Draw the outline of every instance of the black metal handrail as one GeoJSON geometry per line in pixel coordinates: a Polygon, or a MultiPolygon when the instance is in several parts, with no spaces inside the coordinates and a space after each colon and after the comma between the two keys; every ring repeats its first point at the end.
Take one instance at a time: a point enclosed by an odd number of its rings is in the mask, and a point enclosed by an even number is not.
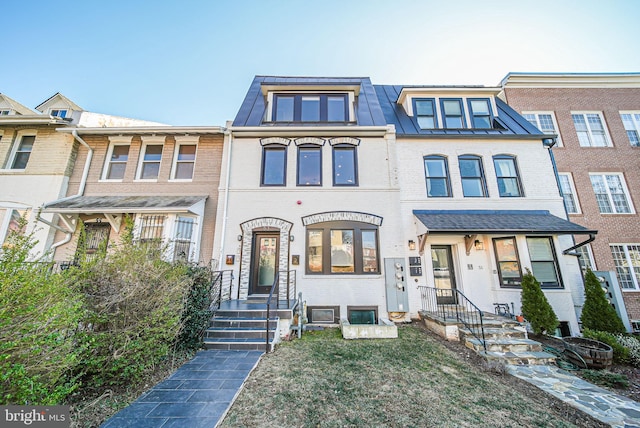
{"type": "MultiPolygon", "coordinates": [[[[277,272],[274,278],[266,304],[267,305],[266,310],[266,346],[265,351],[267,354],[270,350],[269,343],[270,324],[270,313],[271,303],[274,295],[274,291],[277,289],[279,290],[279,276],[280,272],[277,272]]],[[[275,294],[276,296],[276,305],[279,309],[279,292],[275,294]]]]}
{"type": "MultiPolygon", "coordinates": [[[[286,300],[287,304],[287,308],[292,309],[292,304],[291,306],[292,301],[295,303],[297,287],[296,282],[296,270],[289,270],[287,271],[279,271],[279,275],[282,281],[287,287],[283,290],[279,290],[278,296],[279,300],[286,300]]],[[[278,303],[278,309],[279,307],[279,301],[278,303]]]]}
{"type": "Polygon", "coordinates": [[[432,287],[420,286],[418,288],[421,294],[422,310],[436,315],[444,320],[453,318],[458,322],[462,323],[466,329],[470,331],[473,336],[482,343],[485,353],[487,349],[484,330],[483,311],[466,297],[463,293],[456,289],[441,289],[432,287]]]}
{"type": "Polygon", "coordinates": [[[210,310],[214,310],[219,309],[222,302],[231,300],[232,296],[231,297],[234,276],[232,270],[224,270],[222,271],[213,271],[212,276],[211,299],[210,310]]]}

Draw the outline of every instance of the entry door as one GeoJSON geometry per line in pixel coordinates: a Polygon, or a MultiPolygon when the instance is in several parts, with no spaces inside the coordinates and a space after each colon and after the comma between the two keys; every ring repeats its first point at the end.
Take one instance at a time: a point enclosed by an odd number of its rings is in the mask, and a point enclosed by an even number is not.
{"type": "Polygon", "coordinates": [[[84,226],[84,233],[81,237],[77,247],[76,255],[76,259],[81,256],[83,251],[88,260],[92,259],[98,251],[105,251],[107,245],[111,227],[110,227],[109,223],[86,223],[84,226]]]}
{"type": "Polygon", "coordinates": [[[254,234],[251,275],[251,279],[249,291],[250,294],[268,294],[278,271],[279,251],[279,233],[272,233],[260,232],[254,234]]]}
{"type": "Polygon", "coordinates": [[[432,246],[431,249],[435,287],[438,289],[437,294],[437,304],[457,304],[456,295],[454,291],[456,288],[456,284],[451,245],[444,245],[442,246],[432,246]]]}

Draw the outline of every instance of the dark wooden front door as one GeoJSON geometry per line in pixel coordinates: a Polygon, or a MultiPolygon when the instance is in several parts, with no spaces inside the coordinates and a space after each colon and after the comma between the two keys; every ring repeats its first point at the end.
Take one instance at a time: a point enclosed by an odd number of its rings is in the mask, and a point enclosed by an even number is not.
{"type": "Polygon", "coordinates": [[[433,245],[431,249],[435,287],[437,290],[437,304],[453,304],[457,303],[456,294],[455,295],[456,283],[451,246],[446,245],[438,246],[433,245]]]}
{"type": "Polygon", "coordinates": [[[249,294],[268,294],[273,283],[279,267],[279,233],[269,232],[256,232],[253,237],[252,263],[251,272],[251,278],[249,290],[249,294]]]}
{"type": "Polygon", "coordinates": [[[85,223],[84,228],[84,232],[80,237],[77,248],[76,255],[76,260],[84,254],[88,260],[92,258],[100,251],[105,251],[107,246],[108,241],[111,228],[109,223],[103,223],[85,223]]]}

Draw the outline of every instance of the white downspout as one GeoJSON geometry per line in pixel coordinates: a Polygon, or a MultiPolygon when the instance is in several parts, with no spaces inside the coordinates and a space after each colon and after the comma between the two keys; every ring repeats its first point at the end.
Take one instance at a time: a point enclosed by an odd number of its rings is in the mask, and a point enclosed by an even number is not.
{"type": "MultiPolygon", "coordinates": [[[[93,150],[78,134],[76,129],[72,130],[72,132],[74,139],[87,148],[88,152],[84,167],[83,173],[77,194],[69,196],[58,200],[64,200],[83,195],[86,185],[86,183],[93,154],[93,150]]],[[[51,245],[50,250],[52,252],[57,248],[70,242],[73,234],[75,230],[64,229],[47,220],[43,219],[39,212],[36,219],[46,224],[55,229],[65,233],[65,237],[62,240],[51,245]]]]}
{"type": "Polygon", "coordinates": [[[222,260],[225,242],[226,231],[227,223],[228,209],[229,193],[230,184],[229,184],[231,172],[230,170],[231,166],[232,150],[233,135],[231,130],[227,129],[228,141],[228,153],[226,171],[225,186],[224,190],[225,196],[223,208],[220,246],[218,262],[218,266],[215,268],[219,268],[222,264],[222,260]]]}

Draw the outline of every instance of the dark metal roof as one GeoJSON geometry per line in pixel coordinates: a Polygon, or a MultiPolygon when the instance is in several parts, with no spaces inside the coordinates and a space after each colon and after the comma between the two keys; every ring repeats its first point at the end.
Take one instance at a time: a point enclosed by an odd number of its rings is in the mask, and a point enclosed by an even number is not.
{"type": "MultiPolygon", "coordinates": [[[[262,85],[295,85],[324,86],[349,86],[360,85],[359,94],[356,98],[356,125],[361,126],[386,126],[386,120],[380,108],[378,98],[369,78],[365,77],[353,77],[349,78],[339,77],[298,77],[276,76],[255,76],[255,77],[233,122],[233,126],[262,126],[265,115],[266,104],[262,89],[262,85]]],[[[322,123],[310,123],[314,126],[322,126],[322,123]]],[[[278,123],[278,127],[290,125],[278,123]]],[[[272,122],[264,126],[273,126],[272,122]]],[[[291,124],[291,126],[298,126],[301,124],[291,124]]]]}
{"type": "MultiPolygon", "coordinates": [[[[397,136],[456,136],[460,137],[469,136],[482,136],[545,135],[500,99],[495,97],[498,113],[494,120],[499,126],[492,129],[422,129],[418,126],[416,118],[408,116],[402,106],[396,103],[404,85],[374,85],[382,111],[388,124],[395,125],[397,136]]],[[[473,87],[460,87],[465,88],[475,88],[473,87]]],[[[423,88],[431,88],[426,86],[423,88]]]]}
{"type": "Polygon", "coordinates": [[[160,210],[171,211],[186,211],[197,203],[207,198],[207,196],[76,196],[76,197],[54,201],[44,205],[44,212],[88,213],[103,212],[120,212],[118,213],[160,210]]]}
{"type": "Polygon", "coordinates": [[[476,233],[480,234],[495,233],[542,234],[594,234],[598,232],[558,217],[545,210],[414,210],[413,214],[425,225],[430,233],[448,233],[469,234],[476,233]]]}

